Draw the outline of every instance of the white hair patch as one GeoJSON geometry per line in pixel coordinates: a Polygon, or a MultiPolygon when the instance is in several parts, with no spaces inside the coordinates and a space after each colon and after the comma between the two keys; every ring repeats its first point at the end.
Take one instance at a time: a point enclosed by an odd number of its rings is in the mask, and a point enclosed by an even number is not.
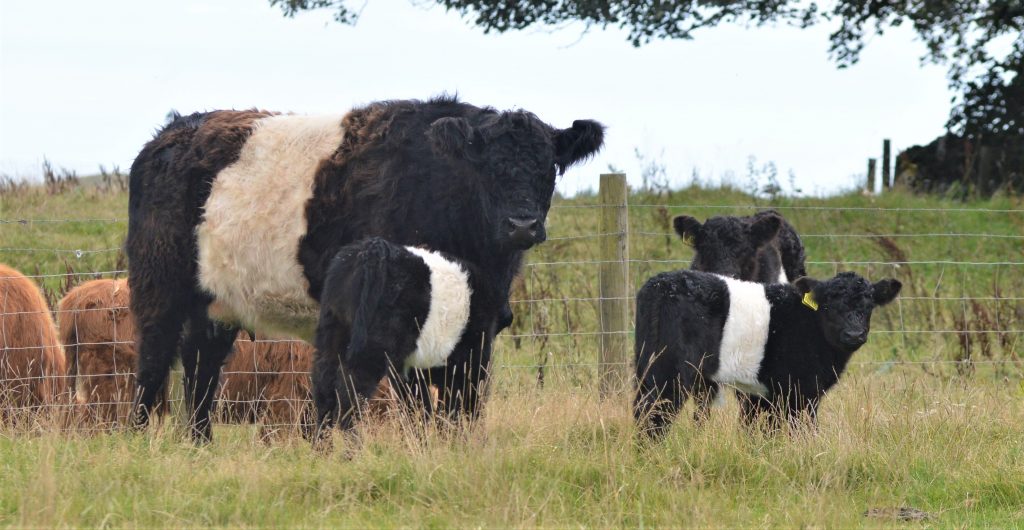
{"type": "Polygon", "coordinates": [[[307,293],[308,285],[298,258],[299,239],[306,233],[305,205],[312,196],[314,178],[319,164],[337,149],[342,139],[341,116],[278,115],[256,120],[252,133],[240,151],[238,160],[217,174],[204,208],[203,219],[196,229],[198,246],[199,284],[217,299],[211,317],[235,322],[312,341],[320,307],[307,293]]]}
{"type": "Polygon", "coordinates": [[[461,338],[468,324],[472,291],[470,287],[468,274],[461,265],[447,259],[439,253],[411,246],[405,248],[423,260],[430,270],[430,305],[425,322],[421,325],[416,351],[406,360],[405,368],[426,369],[444,365],[450,355],[461,338]]]}
{"type": "Polygon", "coordinates": [[[763,396],[767,396],[768,388],[756,378],[765,354],[765,348],[768,338],[771,307],[762,284],[718,276],[726,283],[729,296],[729,311],[722,332],[722,338],[719,350],[719,367],[711,379],[723,385],[733,387],[743,392],[763,396]]]}

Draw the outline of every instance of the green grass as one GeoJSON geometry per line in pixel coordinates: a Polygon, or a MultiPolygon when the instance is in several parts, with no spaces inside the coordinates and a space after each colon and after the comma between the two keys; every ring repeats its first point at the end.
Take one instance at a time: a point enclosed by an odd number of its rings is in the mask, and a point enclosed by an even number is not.
{"type": "MultiPolygon", "coordinates": [[[[636,448],[627,396],[602,401],[595,395],[597,308],[596,255],[598,227],[596,197],[557,201],[549,219],[551,240],[532,252],[516,295],[517,324],[498,342],[491,394],[482,421],[465,435],[421,434],[401,422],[364,425],[358,445],[341,441],[331,455],[316,455],[299,439],[263,444],[252,426],[217,426],[214,445],[198,449],[185,442],[173,424],[146,434],[64,435],[45,428],[29,434],[0,431],[0,524],[18,526],[368,526],[463,527],[670,526],[761,527],[940,526],[944,527],[1013,526],[1024,520],[1024,390],[1019,352],[1024,311],[1021,266],[962,264],[1024,261],[1022,240],[1009,238],[898,236],[904,234],[1024,234],[1024,213],[984,211],[1022,209],[1021,200],[1002,197],[967,204],[898,193],[877,197],[850,195],[825,199],[784,199],[774,202],[805,237],[811,262],[810,272],[821,277],[852,268],[873,278],[893,275],[906,283],[903,300],[876,313],[871,340],[855,357],[848,374],[823,403],[818,430],[771,437],[740,428],[732,401],[699,430],[682,416],[662,446],[636,448]],[[930,514],[925,522],[903,522],[885,515],[909,506],[930,514]],[[892,261],[935,262],[895,266],[875,263],[892,261]],[[903,210],[836,210],[855,206],[903,210]],[[839,234],[883,234],[888,240],[839,234]],[[988,332],[960,335],[963,329],[988,332]],[[865,517],[869,509],[884,517],[865,517]]],[[[0,197],[0,219],[120,219],[116,222],[0,223],[2,248],[102,250],[119,247],[125,230],[126,196],[79,189],[54,196],[31,190],[0,197]]],[[[632,289],[655,272],[685,266],[690,252],[668,233],[670,216],[686,212],[699,217],[725,213],[747,213],[767,203],[731,189],[690,189],[666,195],[636,194],[630,198],[632,289]]],[[[0,260],[29,273],[50,274],[124,269],[116,251],[87,254],[0,250],[0,260]]],[[[43,280],[56,296],[69,282],[57,275],[43,280]]]]}

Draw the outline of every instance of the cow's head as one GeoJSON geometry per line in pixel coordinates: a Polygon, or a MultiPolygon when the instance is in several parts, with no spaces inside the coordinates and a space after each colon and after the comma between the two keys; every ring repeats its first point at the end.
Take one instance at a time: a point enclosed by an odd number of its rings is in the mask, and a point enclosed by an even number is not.
{"type": "Polygon", "coordinates": [[[437,119],[430,126],[426,134],[436,155],[450,159],[453,168],[469,169],[472,179],[478,179],[476,188],[484,190],[479,206],[467,203],[466,207],[480,206],[485,227],[501,248],[510,251],[522,251],[546,240],[545,222],[555,187],[555,178],[568,167],[590,157],[601,148],[603,140],[603,125],[591,120],[576,120],[569,129],[554,129],[527,111],[510,111],[471,117],[448,117],[437,119]]]}
{"type": "Polygon", "coordinates": [[[798,290],[805,296],[804,303],[809,311],[816,311],[819,325],[827,342],[833,347],[846,352],[852,353],[865,343],[870,329],[870,321],[872,312],[875,307],[887,304],[897,296],[901,288],[901,283],[894,279],[886,279],[872,284],[864,278],[852,272],[844,272],[824,282],[807,277],[798,278],[794,283],[798,290]]]}
{"type": "Polygon", "coordinates": [[[758,253],[774,241],[782,224],[782,219],[773,213],[755,218],[752,222],[745,218],[729,216],[718,216],[710,218],[703,224],[691,216],[681,215],[673,219],[674,228],[685,244],[692,246],[695,252],[691,268],[695,270],[709,272],[744,280],[753,281],[757,275],[759,266],[758,253]]]}

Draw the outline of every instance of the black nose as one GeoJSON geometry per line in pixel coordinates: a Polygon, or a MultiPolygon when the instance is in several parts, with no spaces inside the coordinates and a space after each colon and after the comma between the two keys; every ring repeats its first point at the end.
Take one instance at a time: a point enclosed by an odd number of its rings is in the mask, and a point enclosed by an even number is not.
{"type": "Polygon", "coordinates": [[[525,249],[530,247],[537,243],[537,236],[538,220],[535,218],[519,217],[509,217],[508,219],[511,229],[508,233],[510,239],[517,247],[525,249]]]}
{"type": "Polygon", "coordinates": [[[866,342],[867,334],[865,331],[844,331],[840,338],[843,345],[850,346],[860,346],[866,342]]]}

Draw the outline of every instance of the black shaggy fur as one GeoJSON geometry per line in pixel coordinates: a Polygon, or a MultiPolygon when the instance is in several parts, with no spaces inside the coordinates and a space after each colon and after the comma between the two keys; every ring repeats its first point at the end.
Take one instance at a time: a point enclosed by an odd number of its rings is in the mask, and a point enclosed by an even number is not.
{"type": "Polygon", "coordinates": [[[365,409],[366,400],[374,394],[381,379],[386,376],[402,398],[410,406],[420,405],[429,415],[433,406],[428,384],[435,384],[456,393],[441,401],[445,413],[453,414],[465,407],[473,417],[478,413],[478,393],[485,377],[493,338],[498,330],[499,310],[505,302],[483,278],[477,267],[450,256],[446,258],[459,264],[468,274],[471,295],[469,320],[460,340],[449,354],[446,365],[426,370],[404,370],[406,359],[415,352],[420,330],[426,319],[431,303],[430,270],[421,258],[404,248],[379,238],[371,238],[342,248],[330,263],[321,300],[321,315],[317,331],[313,375],[314,397],[320,429],[329,427],[339,420],[342,429],[350,429],[358,413],[365,409]]]}
{"type": "MultiPolygon", "coordinates": [[[[804,413],[813,420],[820,399],[838,380],[852,355],[867,339],[873,308],[893,301],[902,286],[898,280],[888,279],[873,284],[852,272],[845,272],[823,282],[804,277],[791,284],[775,284],[763,286],[771,307],[768,339],[757,378],[767,389],[767,395],[742,394],[744,417],[749,423],[762,414],[775,412],[794,420],[804,413]],[[817,312],[802,303],[803,294],[810,291],[819,305],[817,312]]],[[[687,398],[694,397],[698,404],[698,417],[702,416],[718,388],[711,378],[719,369],[718,354],[730,305],[728,288],[722,279],[711,274],[695,271],[678,271],[660,274],[648,280],[638,293],[635,353],[638,388],[634,408],[634,415],[642,431],[652,437],[662,436],[687,398]]],[[[769,415],[770,425],[776,425],[777,417],[769,415]]]]}
{"type": "Polygon", "coordinates": [[[804,247],[794,228],[776,210],[765,210],[748,217],[722,216],[711,217],[702,224],[692,216],[680,215],[673,219],[674,229],[683,240],[691,242],[695,253],[690,269],[720,274],[747,281],[762,283],[777,283],[780,270],[784,270],[790,282],[806,275],[804,247]]]}
{"type": "MultiPolygon", "coordinates": [[[[320,163],[311,200],[293,215],[306,217],[307,232],[299,243],[299,259],[313,300],[319,300],[329,262],[344,245],[376,235],[402,245],[425,245],[476,264],[505,303],[498,311],[505,326],[511,321],[507,295],[526,248],[545,240],[544,223],[554,188],[556,174],[594,154],[603,144],[603,127],[594,121],[580,120],[567,129],[554,129],[527,111],[498,112],[443,97],[428,101],[388,101],[352,110],[343,120],[344,136],[335,154],[320,163]]],[[[206,308],[214,301],[198,287],[195,230],[217,174],[236,160],[256,120],[273,114],[257,110],[199,113],[184,117],[171,114],[170,121],[138,154],[130,173],[129,224],[125,249],[129,262],[133,312],[137,318],[139,361],[135,425],[144,426],[177,351],[181,351],[188,397],[193,410],[193,437],[198,441],[211,439],[208,417],[221,363],[228,353],[237,330],[211,321],[206,308]]],[[[441,400],[454,394],[441,390],[441,400]]]]}

